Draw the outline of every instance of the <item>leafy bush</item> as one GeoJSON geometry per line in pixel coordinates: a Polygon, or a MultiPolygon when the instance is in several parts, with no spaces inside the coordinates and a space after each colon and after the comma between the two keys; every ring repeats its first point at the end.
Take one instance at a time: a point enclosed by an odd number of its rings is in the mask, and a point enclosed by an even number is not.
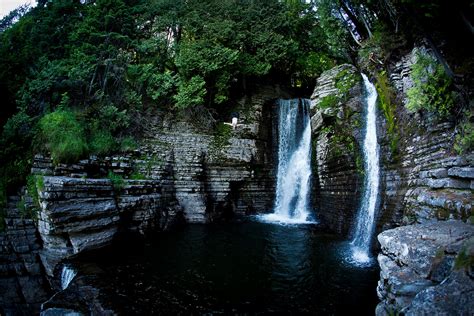
{"type": "Polygon", "coordinates": [[[333,95],[329,95],[322,98],[320,103],[318,104],[319,108],[324,109],[330,108],[334,108],[338,103],[339,102],[339,98],[337,96],[333,95]]]}
{"type": "Polygon", "coordinates": [[[28,175],[27,178],[27,186],[28,194],[33,200],[34,205],[39,208],[40,206],[38,190],[39,188],[40,190],[44,188],[44,183],[43,176],[39,175],[28,175]]]}
{"type": "Polygon", "coordinates": [[[84,129],[80,122],[77,120],[75,115],[71,110],[60,109],[46,115],[39,121],[40,134],[40,138],[43,146],[51,152],[51,157],[55,163],[63,162],[67,163],[76,161],[82,157],[87,153],[88,148],[84,134],[84,129]]]}
{"type": "Polygon", "coordinates": [[[344,99],[347,99],[347,94],[353,86],[357,84],[361,79],[360,75],[353,72],[348,69],[344,69],[337,74],[335,78],[335,86],[339,91],[344,99]]]}
{"type": "Polygon", "coordinates": [[[113,188],[116,193],[118,193],[124,188],[125,184],[125,182],[122,176],[114,173],[115,172],[109,171],[107,178],[111,181],[112,185],[113,188]]]}
{"type": "Polygon", "coordinates": [[[427,54],[421,53],[417,53],[417,62],[413,64],[412,71],[413,87],[409,89],[407,93],[408,97],[407,109],[413,112],[423,109],[436,113],[442,118],[447,117],[450,113],[454,105],[454,98],[452,90],[452,82],[442,66],[434,58],[427,54]]]}
{"type": "Polygon", "coordinates": [[[458,126],[459,131],[456,136],[454,146],[455,151],[459,154],[468,153],[474,150],[474,124],[471,122],[469,116],[467,120],[458,126]]]}
{"type": "Polygon", "coordinates": [[[6,203],[6,196],[24,183],[26,176],[29,172],[31,167],[30,156],[31,158],[31,139],[34,132],[34,123],[32,118],[23,111],[21,111],[9,118],[4,126],[0,139],[0,206],[6,203]]]}
{"type": "Polygon", "coordinates": [[[129,136],[122,139],[120,143],[120,150],[123,152],[129,152],[134,150],[138,148],[138,145],[134,138],[129,136]]]}
{"type": "Polygon", "coordinates": [[[200,76],[194,76],[188,82],[184,82],[179,85],[178,93],[174,96],[176,103],[176,107],[180,109],[185,109],[185,108],[204,104],[204,99],[206,92],[205,87],[205,83],[204,79],[200,76]]]}
{"type": "Polygon", "coordinates": [[[89,146],[92,153],[99,155],[106,155],[112,152],[117,148],[117,144],[115,139],[112,135],[109,130],[100,129],[102,130],[96,130],[92,131],[90,138],[89,146]]]}

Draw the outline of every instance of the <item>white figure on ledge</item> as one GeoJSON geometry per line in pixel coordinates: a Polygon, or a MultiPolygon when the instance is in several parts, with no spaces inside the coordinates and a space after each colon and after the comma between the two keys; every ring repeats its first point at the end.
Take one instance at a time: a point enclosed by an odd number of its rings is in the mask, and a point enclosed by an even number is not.
{"type": "Polygon", "coordinates": [[[225,124],[232,126],[232,129],[235,130],[237,126],[240,126],[244,124],[238,124],[239,113],[237,112],[232,112],[231,115],[231,123],[229,123],[225,122],[225,124]]]}

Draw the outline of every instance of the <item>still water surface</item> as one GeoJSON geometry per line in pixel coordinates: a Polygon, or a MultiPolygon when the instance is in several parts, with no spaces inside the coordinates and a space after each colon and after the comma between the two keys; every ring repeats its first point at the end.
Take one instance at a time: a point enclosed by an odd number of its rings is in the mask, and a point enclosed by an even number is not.
{"type": "Polygon", "coordinates": [[[324,315],[342,314],[373,315],[377,304],[376,287],[379,272],[377,267],[357,267],[345,259],[350,252],[348,243],[335,236],[320,232],[316,225],[280,225],[256,222],[212,225],[190,225],[177,231],[166,233],[145,244],[131,243],[127,246],[113,247],[96,253],[75,263],[78,268],[89,260],[94,261],[104,272],[97,275],[97,283],[109,287],[102,293],[117,312],[125,314],[212,313],[306,313],[324,315]]]}

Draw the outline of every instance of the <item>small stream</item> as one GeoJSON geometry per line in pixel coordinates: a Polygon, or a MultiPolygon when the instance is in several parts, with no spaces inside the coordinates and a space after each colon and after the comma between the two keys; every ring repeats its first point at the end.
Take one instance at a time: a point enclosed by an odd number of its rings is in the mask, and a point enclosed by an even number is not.
{"type": "Polygon", "coordinates": [[[190,225],[177,231],[166,233],[145,244],[130,241],[127,245],[123,240],[116,246],[92,253],[73,263],[80,275],[88,272],[81,271],[81,266],[88,267],[93,264],[103,271],[95,276],[97,285],[101,290],[103,300],[120,314],[218,313],[262,313],[275,312],[282,313],[341,314],[351,310],[361,315],[373,315],[377,303],[376,288],[379,272],[377,267],[357,267],[346,259],[350,254],[350,244],[338,237],[319,231],[317,225],[280,225],[249,221],[251,222],[213,225],[190,225]]]}

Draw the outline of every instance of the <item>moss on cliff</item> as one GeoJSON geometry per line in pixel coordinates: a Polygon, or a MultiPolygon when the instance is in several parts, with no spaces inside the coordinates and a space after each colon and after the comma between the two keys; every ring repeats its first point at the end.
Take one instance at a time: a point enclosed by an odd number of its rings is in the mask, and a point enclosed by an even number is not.
{"type": "Polygon", "coordinates": [[[386,71],[380,71],[375,73],[376,82],[375,84],[378,94],[379,106],[384,116],[386,122],[387,128],[386,130],[388,135],[389,141],[389,147],[393,157],[397,157],[396,156],[398,152],[399,134],[398,128],[396,124],[396,105],[393,101],[395,97],[393,89],[389,81],[386,71]]]}

